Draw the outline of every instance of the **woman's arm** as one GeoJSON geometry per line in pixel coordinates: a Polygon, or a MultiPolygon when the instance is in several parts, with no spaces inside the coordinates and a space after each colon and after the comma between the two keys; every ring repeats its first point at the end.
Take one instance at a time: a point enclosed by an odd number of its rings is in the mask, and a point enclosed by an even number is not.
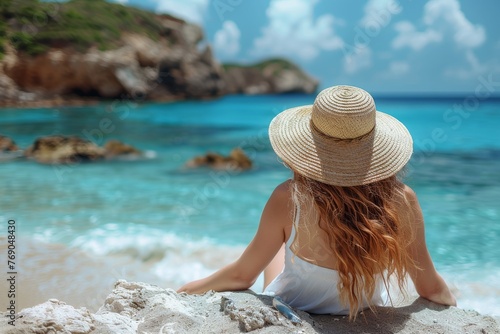
{"type": "Polygon", "coordinates": [[[224,267],[208,277],[188,283],[179,288],[177,292],[186,292],[192,294],[198,294],[203,293],[209,290],[221,291],[236,290],[244,290],[250,288],[256,280],[259,275],[271,261],[285,241],[285,226],[292,224],[291,218],[293,205],[291,201],[289,180],[278,186],[269,199],[263,211],[258,229],[254,238],[240,257],[234,262],[224,267]]]}
{"type": "Polygon", "coordinates": [[[416,288],[418,294],[422,297],[436,303],[446,305],[456,306],[456,300],[443,279],[436,270],[433,263],[430,255],[426,246],[424,222],[421,208],[415,193],[411,188],[406,187],[405,191],[405,195],[410,205],[410,223],[412,227],[414,236],[413,242],[410,245],[410,255],[418,268],[411,268],[409,271],[410,276],[416,288]]]}

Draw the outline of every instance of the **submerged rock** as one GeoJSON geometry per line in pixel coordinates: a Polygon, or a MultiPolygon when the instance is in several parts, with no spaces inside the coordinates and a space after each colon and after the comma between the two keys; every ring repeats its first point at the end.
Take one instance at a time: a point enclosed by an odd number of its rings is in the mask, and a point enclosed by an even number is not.
{"type": "Polygon", "coordinates": [[[78,137],[56,136],[39,137],[25,152],[25,156],[35,160],[40,163],[51,164],[73,163],[94,161],[104,159],[106,151],[92,142],[78,137]]]}
{"type": "Polygon", "coordinates": [[[106,143],[104,147],[100,147],[92,142],[75,136],[70,137],[66,136],[49,136],[38,138],[25,152],[25,156],[35,160],[40,163],[51,164],[61,164],[98,161],[105,159],[125,159],[142,157],[143,153],[135,147],[116,140],[111,140],[106,143]]]}
{"type": "Polygon", "coordinates": [[[142,152],[134,147],[130,145],[124,143],[117,140],[110,140],[104,145],[105,153],[107,158],[113,158],[121,156],[121,157],[126,156],[130,157],[130,156],[134,157],[141,156],[142,152]]]}
{"type": "Polygon", "coordinates": [[[12,139],[6,136],[0,135],[0,162],[2,162],[14,160],[22,157],[23,153],[12,139]]]}
{"type": "Polygon", "coordinates": [[[19,149],[15,142],[10,138],[6,136],[0,135],[0,153],[7,152],[11,152],[18,151],[19,149]]]}
{"type": "Polygon", "coordinates": [[[244,152],[241,148],[235,148],[230,152],[229,156],[224,156],[218,153],[209,152],[202,156],[198,156],[187,162],[186,166],[190,168],[207,167],[219,170],[229,170],[238,171],[247,170],[252,167],[252,162],[244,152]]]}

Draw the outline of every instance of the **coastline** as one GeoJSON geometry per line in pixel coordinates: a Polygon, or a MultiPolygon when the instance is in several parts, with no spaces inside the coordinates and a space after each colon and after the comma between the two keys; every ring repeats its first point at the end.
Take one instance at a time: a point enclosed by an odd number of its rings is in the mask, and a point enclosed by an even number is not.
{"type": "Polygon", "coordinates": [[[104,100],[83,98],[52,98],[48,99],[39,99],[32,101],[14,101],[8,100],[0,101],[0,109],[5,108],[14,108],[18,109],[31,108],[41,108],[64,107],[74,107],[94,105],[104,102],[104,100]]]}
{"type": "MultiPolygon", "coordinates": [[[[65,107],[73,107],[92,106],[104,103],[111,103],[117,101],[146,102],[154,102],[165,103],[183,101],[190,101],[189,99],[185,99],[170,97],[149,99],[129,97],[125,96],[121,98],[111,99],[83,97],[69,97],[65,96],[61,97],[40,98],[32,101],[0,100],[0,109],[5,108],[14,108],[18,109],[31,108],[42,108],[65,107]]],[[[210,97],[199,99],[200,101],[205,100],[211,100],[223,97],[224,96],[218,97],[210,97]]]]}
{"type": "Polygon", "coordinates": [[[7,334],[48,332],[69,333],[126,333],[149,332],[215,333],[239,333],[243,332],[264,333],[400,333],[500,333],[499,319],[454,307],[447,307],[435,304],[420,298],[407,298],[405,302],[394,307],[375,307],[375,313],[369,310],[361,313],[355,322],[349,322],[347,316],[312,315],[302,311],[295,310],[302,320],[302,324],[294,324],[272,307],[272,297],[259,295],[249,291],[216,293],[212,291],[202,295],[177,294],[174,290],[160,288],[150,284],[119,280],[99,310],[93,314],[85,308],[77,309],[60,301],[52,299],[42,304],[18,312],[14,327],[8,324],[9,318],[5,312],[0,321],[0,331],[7,334]]]}

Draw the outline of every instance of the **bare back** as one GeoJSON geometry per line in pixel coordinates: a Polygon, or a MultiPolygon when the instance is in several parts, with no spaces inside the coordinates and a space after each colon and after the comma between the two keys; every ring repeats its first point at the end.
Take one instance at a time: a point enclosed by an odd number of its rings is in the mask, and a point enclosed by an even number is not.
{"type": "MultiPolygon", "coordinates": [[[[295,239],[291,245],[292,252],[298,257],[312,264],[322,267],[334,270],[338,270],[338,260],[331,248],[328,239],[326,223],[322,220],[318,225],[318,218],[310,207],[301,207],[300,210],[296,210],[294,215],[296,232],[295,239]],[[298,211],[300,216],[296,217],[298,211]]],[[[411,203],[406,197],[406,194],[412,190],[405,185],[405,191],[403,196],[400,195],[394,199],[397,210],[403,224],[402,228],[411,230],[412,212],[415,210],[410,207],[411,203]]],[[[282,184],[287,186],[282,188],[289,192],[290,199],[293,196],[292,191],[291,180],[282,184]]],[[[285,226],[284,233],[288,241],[292,231],[292,224],[285,226]]],[[[295,206],[300,205],[294,202],[295,206]]]]}

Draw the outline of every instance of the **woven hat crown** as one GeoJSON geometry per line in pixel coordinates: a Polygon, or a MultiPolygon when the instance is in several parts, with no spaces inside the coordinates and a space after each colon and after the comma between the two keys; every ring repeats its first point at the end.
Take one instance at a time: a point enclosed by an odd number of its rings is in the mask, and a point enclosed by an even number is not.
{"type": "Polygon", "coordinates": [[[375,127],[376,109],[374,101],[370,94],[364,90],[356,87],[348,86],[334,86],[321,91],[316,98],[312,109],[311,120],[315,128],[320,132],[329,137],[340,139],[352,139],[360,137],[367,134],[375,127]]]}
{"type": "Polygon", "coordinates": [[[271,145],[279,157],[295,172],[314,180],[337,186],[353,186],[367,184],[385,179],[394,175],[405,166],[411,157],[413,149],[413,142],[410,134],[404,125],[394,117],[376,110],[375,104],[370,94],[360,88],[349,86],[334,86],[319,93],[312,105],[294,107],[283,111],[272,120],[269,129],[271,145]]]}

